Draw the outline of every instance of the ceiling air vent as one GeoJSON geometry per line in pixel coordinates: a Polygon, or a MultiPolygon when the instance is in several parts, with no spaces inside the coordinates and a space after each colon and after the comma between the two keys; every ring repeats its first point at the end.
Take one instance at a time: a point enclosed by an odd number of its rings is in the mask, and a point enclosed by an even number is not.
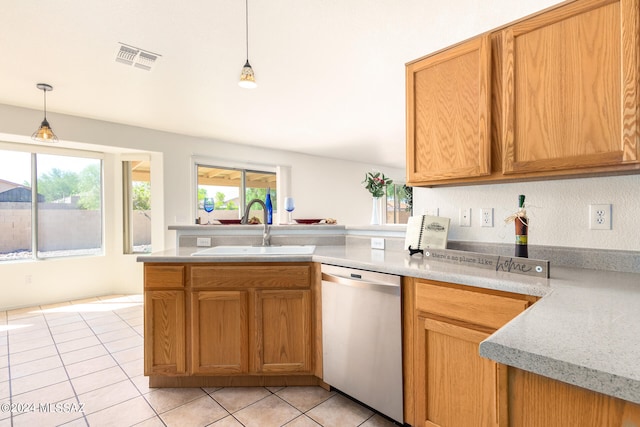
{"type": "Polygon", "coordinates": [[[157,54],[132,46],[121,43],[116,55],[115,61],[126,65],[131,66],[145,70],[151,71],[158,59],[161,55],[157,54]]]}

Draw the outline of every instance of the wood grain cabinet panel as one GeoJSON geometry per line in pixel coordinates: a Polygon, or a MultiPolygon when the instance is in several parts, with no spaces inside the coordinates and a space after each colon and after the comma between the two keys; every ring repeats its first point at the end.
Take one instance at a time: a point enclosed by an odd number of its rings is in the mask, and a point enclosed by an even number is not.
{"type": "Polygon", "coordinates": [[[260,375],[282,376],[314,373],[313,357],[317,344],[315,339],[318,333],[314,331],[314,307],[312,282],[319,279],[311,263],[236,263],[232,264],[193,264],[189,266],[189,281],[191,301],[188,317],[191,327],[190,349],[192,374],[217,376],[260,375]]]}
{"type": "Polygon", "coordinates": [[[406,400],[414,405],[414,409],[405,411],[413,425],[429,427],[457,427],[461,426],[500,427],[508,425],[507,394],[507,367],[479,356],[479,344],[492,333],[528,307],[536,298],[528,296],[413,278],[413,282],[405,282],[404,286],[412,286],[413,291],[404,290],[412,300],[404,305],[412,309],[415,317],[412,334],[405,334],[412,342],[413,360],[404,362],[413,366],[412,389],[405,387],[405,392],[412,396],[406,400]]]}
{"type": "Polygon", "coordinates": [[[172,264],[170,265],[155,265],[144,264],[144,283],[145,289],[150,288],[173,288],[184,287],[185,266],[172,264]]]}
{"type": "Polygon", "coordinates": [[[482,293],[471,290],[452,288],[418,281],[416,292],[416,306],[418,310],[494,329],[498,329],[527,308],[529,304],[527,300],[482,293]]]}
{"type": "Polygon", "coordinates": [[[291,265],[271,263],[260,265],[253,264],[223,265],[205,265],[201,266],[195,265],[190,267],[190,278],[191,286],[195,288],[211,287],[222,288],[236,288],[240,287],[247,288],[309,288],[311,281],[311,267],[307,265],[291,265]]]}
{"type": "Polygon", "coordinates": [[[490,360],[480,357],[478,353],[479,343],[491,334],[440,321],[419,317],[416,325],[421,332],[416,333],[418,358],[421,362],[417,367],[417,374],[420,380],[416,381],[418,401],[417,419],[425,421],[422,425],[429,427],[484,426],[506,426],[506,396],[500,386],[506,382],[506,368],[490,360]]]}
{"type": "Polygon", "coordinates": [[[489,35],[483,35],[451,48],[407,65],[406,71],[407,89],[407,176],[410,185],[454,178],[464,178],[490,174],[491,123],[490,118],[491,44],[489,35]]]}
{"type": "Polygon", "coordinates": [[[183,291],[166,290],[168,291],[145,291],[144,324],[144,369],[145,375],[186,375],[186,356],[185,345],[186,341],[185,320],[185,304],[183,291]]]}
{"type": "Polygon", "coordinates": [[[220,374],[224,375],[244,373],[248,372],[249,351],[248,320],[248,291],[199,291],[191,293],[191,314],[192,372],[196,374],[220,374]]]}
{"type": "Polygon", "coordinates": [[[502,31],[503,65],[503,109],[505,116],[503,173],[508,174],[523,174],[535,172],[587,168],[638,162],[638,0],[586,0],[576,2],[514,25],[502,31]]]}
{"type": "Polygon", "coordinates": [[[640,426],[640,405],[595,392],[515,368],[509,368],[509,417],[511,426],[524,427],[634,427],[640,426]]]}
{"type": "Polygon", "coordinates": [[[570,0],[407,64],[406,69],[407,133],[407,179],[409,185],[422,186],[500,182],[579,176],[610,175],[640,172],[640,0],[570,0]]]}
{"type": "Polygon", "coordinates": [[[312,323],[311,290],[258,290],[255,298],[256,364],[256,371],[266,373],[292,373],[311,372],[312,348],[312,338],[311,327],[312,323]]]}

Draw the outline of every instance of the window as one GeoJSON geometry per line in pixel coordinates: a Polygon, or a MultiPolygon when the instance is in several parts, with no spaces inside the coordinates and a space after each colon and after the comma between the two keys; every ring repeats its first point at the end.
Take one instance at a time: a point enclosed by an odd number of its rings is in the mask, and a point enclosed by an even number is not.
{"type": "Polygon", "coordinates": [[[0,222],[2,226],[0,241],[0,260],[28,259],[103,254],[102,195],[102,160],[94,158],[43,153],[2,150],[0,154],[0,222]]]}
{"type": "Polygon", "coordinates": [[[150,162],[147,160],[139,160],[135,161],[123,161],[123,210],[124,244],[123,252],[127,254],[140,253],[149,253],[152,251],[151,240],[151,207],[150,162]]]}
{"type": "Polygon", "coordinates": [[[412,212],[412,187],[408,187],[403,184],[391,184],[386,187],[387,199],[387,207],[386,222],[389,224],[406,224],[412,212]]]}
{"type": "Polygon", "coordinates": [[[31,164],[31,154],[26,152],[20,152],[0,150],[0,260],[4,261],[8,260],[25,259],[32,258],[32,213],[31,164]]]}
{"type": "MultiPolygon", "coordinates": [[[[256,198],[264,201],[266,196],[267,188],[270,192],[275,217],[277,209],[277,196],[276,191],[277,181],[275,172],[225,168],[200,164],[197,164],[197,217],[200,218],[202,224],[212,223],[216,221],[233,223],[238,222],[244,213],[247,203],[256,198]],[[209,204],[205,205],[205,198],[213,199],[213,210],[209,212],[209,204]]],[[[261,205],[254,204],[251,210],[250,217],[255,216],[262,221],[261,205]]]]}

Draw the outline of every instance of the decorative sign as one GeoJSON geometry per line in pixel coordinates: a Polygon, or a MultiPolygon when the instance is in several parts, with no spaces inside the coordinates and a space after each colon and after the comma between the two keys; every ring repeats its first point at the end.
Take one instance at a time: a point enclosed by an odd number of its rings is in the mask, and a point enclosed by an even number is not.
{"type": "Polygon", "coordinates": [[[465,251],[442,249],[424,249],[424,257],[434,261],[439,261],[472,267],[488,269],[498,272],[506,272],[546,278],[550,278],[550,265],[549,261],[543,260],[487,254],[465,251]]]}

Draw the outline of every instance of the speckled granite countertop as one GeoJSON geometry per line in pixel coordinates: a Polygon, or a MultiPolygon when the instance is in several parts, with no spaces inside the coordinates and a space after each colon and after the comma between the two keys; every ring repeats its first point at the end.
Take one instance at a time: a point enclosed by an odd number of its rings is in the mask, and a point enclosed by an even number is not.
{"type": "Polygon", "coordinates": [[[185,248],[137,257],[140,262],[293,262],[310,261],[454,283],[544,297],[480,344],[480,355],[498,362],[640,404],[640,289],[640,274],[611,272],[551,266],[551,279],[544,279],[425,260],[418,256],[410,257],[407,252],[374,250],[360,246],[317,246],[314,255],[227,256],[195,257],[189,256],[198,248],[185,248]]]}

